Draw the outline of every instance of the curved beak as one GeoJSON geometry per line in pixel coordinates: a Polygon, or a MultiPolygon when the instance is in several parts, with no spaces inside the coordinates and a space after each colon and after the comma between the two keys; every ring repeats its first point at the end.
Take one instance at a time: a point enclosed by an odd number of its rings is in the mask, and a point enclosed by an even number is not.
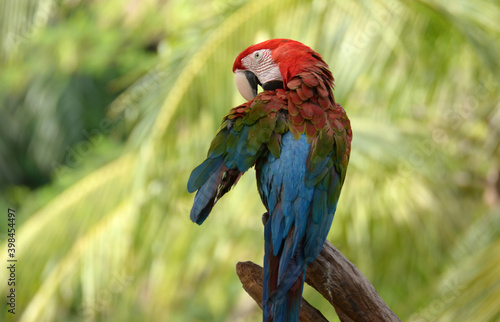
{"type": "Polygon", "coordinates": [[[260,83],[258,79],[252,71],[236,69],[235,74],[235,80],[238,90],[243,97],[248,101],[253,100],[257,94],[257,87],[260,83]]]}

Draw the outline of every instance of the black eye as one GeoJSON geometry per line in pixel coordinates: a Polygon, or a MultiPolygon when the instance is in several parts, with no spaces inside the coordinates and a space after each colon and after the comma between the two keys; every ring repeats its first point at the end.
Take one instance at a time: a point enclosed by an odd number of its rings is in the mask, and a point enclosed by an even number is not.
{"type": "Polygon", "coordinates": [[[259,58],[260,57],[260,53],[258,52],[256,52],[254,56],[255,58],[259,58]]]}

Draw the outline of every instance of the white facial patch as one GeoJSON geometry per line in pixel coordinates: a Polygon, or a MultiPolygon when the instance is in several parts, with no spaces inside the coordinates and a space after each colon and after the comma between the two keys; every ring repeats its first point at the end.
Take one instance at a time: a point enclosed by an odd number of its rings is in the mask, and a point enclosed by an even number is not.
{"type": "Polygon", "coordinates": [[[248,55],[242,59],[242,63],[248,70],[253,72],[257,77],[262,85],[270,81],[283,81],[278,65],[273,61],[270,49],[262,49],[254,52],[248,55]]]}

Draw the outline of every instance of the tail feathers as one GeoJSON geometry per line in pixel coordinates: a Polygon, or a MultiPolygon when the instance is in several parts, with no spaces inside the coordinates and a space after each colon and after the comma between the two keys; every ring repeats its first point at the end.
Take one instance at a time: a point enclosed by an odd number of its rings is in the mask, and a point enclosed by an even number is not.
{"type": "MultiPolygon", "coordinates": [[[[292,322],[299,321],[303,287],[307,268],[305,259],[303,255],[303,247],[299,246],[296,252],[288,264],[285,272],[280,279],[278,278],[280,262],[282,255],[282,250],[275,256],[273,255],[272,246],[268,239],[266,238],[266,244],[264,265],[263,310],[263,321],[286,322],[290,321],[292,322]]],[[[265,230],[265,234],[270,236],[271,226],[266,224],[265,230]]]]}
{"type": "MultiPolygon", "coordinates": [[[[280,321],[292,322],[299,321],[300,312],[302,300],[302,295],[306,272],[306,268],[304,264],[304,268],[301,269],[299,275],[295,277],[294,281],[293,281],[286,292],[285,290],[284,284],[282,284],[275,290],[271,294],[268,303],[270,314],[268,320],[277,322],[280,321]]],[[[291,280],[294,277],[290,276],[291,280]]]]}
{"type": "Polygon", "coordinates": [[[197,190],[190,216],[191,220],[201,225],[208,216],[216,202],[237,183],[242,173],[236,169],[229,169],[225,166],[223,156],[213,159],[208,159],[194,170],[191,175],[188,182],[188,191],[193,192],[197,190]]]}

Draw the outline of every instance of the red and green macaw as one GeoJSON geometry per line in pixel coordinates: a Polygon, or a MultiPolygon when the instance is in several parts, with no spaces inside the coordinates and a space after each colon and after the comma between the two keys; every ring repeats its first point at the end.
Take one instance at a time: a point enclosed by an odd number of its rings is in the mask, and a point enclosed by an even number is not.
{"type": "Polygon", "coordinates": [[[188,192],[197,191],[191,213],[191,221],[202,224],[217,201],[236,184],[241,175],[254,165],[256,170],[258,191],[268,213],[264,231],[265,244],[263,298],[263,321],[298,321],[307,264],[311,263],[319,254],[327,237],[334,215],[348,164],[352,134],[349,120],[343,108],[335,101],[332,89],[334,79],[327,65],[319,54],[299,42],[287,39],[272,39],[249,47],[237,56],[233,68],[238,89],[247,102],[232,109],[225,117],[210,147],[206,160],[193,170],[188,182],[188,192]],[[263,88],[263,92],[257,93],[257,84],[263,88]]]}

